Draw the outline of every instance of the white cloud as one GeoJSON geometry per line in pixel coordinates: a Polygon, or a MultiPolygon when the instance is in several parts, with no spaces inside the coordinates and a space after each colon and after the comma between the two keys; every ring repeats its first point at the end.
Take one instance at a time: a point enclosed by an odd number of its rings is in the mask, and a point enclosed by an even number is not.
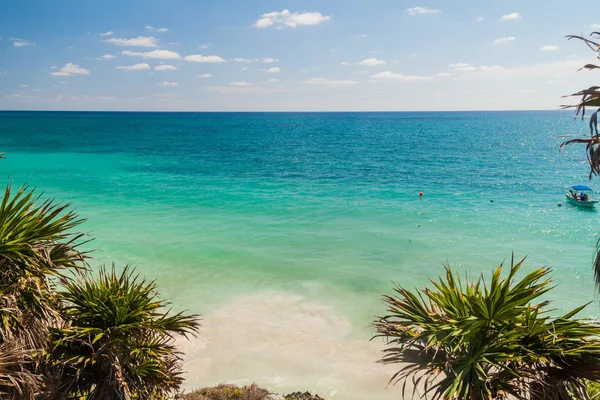
{"type": "Polygon", "coordinates": [[[249,86],[251,85],[247,82],[243,81],[234,81],[229,83],[230,86],[243,87],[249,86]]]}
{"type": "Polygon", "coordinates": [[[267,81],[269,82],[278,82],[278,79],[274,78],[272,78],[267,81]]]}
{"type": "Polygon", "coordinates": [[[517,20],[522,18],[520,14],[518,13],[511,13],[509,14],[503,15],[500,19],[501,22],[517,20]]]}
{"type": "Polygon", "coordinates": [[[278,73],[282,70],[278,67],[273,67],[268,69],[265,71],[268,73],[278,73]]]}
{"type": "Polygon", "coordinates": [[[484,19],[485,18],[481,16],[477,18],[476,21],[477,22],[482,22],[484,19]]]}
{"type": "Polygon", "coordinates": [[[305,83],[313,85],[319,85],[327,87],[340,87],[351,86],[357,83],[355,82],[357,81],[349,80],[331,80],[323,78],[312,78],[306,81],[305,82],[305,83]]]}
{"type": "Polygon", "coordinates": [[[426,7],[417,6],[412,8],[407,9],[407,12],[412,16],[424,14],[440,13],[442,11],[439,9],[433,9],[426,7]]]}
{"type": "Polygon", "coordinates": [[[150,68],[150,66],[146,63],[138,63],[138,64],[127,66],[117,66],[116,69],[125,70],[149,70],[150,68]]]}
{"type": "Polygon", "coordinates": [[[495,39],[493,42],[494,45],[499,45],[504,44],[515,41],[516,39],[516,37],[512,36],[514,37],[504,37],[495,39]]]}
{"type": "Polygon", "coordinates": [[[244,63],[256,63],[260,62],[265,63],[270,63],[277,62],[280,60],[273,58],[269,57],[255,58],[250,59],[248,58],[242,58],[238,57],[234,59],[235,62],[244,63]]]}
{"type": "Polygon", "coordinates": [[[208,63],[217,63],[226,62],[226,60],[220,57],[215,55],[211,55],[207,56],[197,54],[195,55],[190,55],[185,57],[184,60],[189,62],[208,63]]]}
{"type": "Polygon", "coordinates": [[[108,54],[106,54],[101,56],[97,59],[107,60],[112,59],[117,57],[114,55],[108,54]]]}
{"type": "Polygon", "coordinates": [[[492,72],[496,73],[501,72],[509,72],[509,70],[505,67],[500,66],[496,65],[491,65],[493,66],[481,66],[478,68],[482,71],[487,72],[492,72]]]}
{"type": "Polygon", "coordinates": [[[438,77],[448,77],[452,75],[449,73],[439,73],[435,75],[438,77]]]}
{"type": "Polygon", "coordinates": [[[376,74],[371,77],[376,80],[402,81],[409,81],[428,80],[432,77],[425,76],[409,75],[405,75],[397,73],[393,73],[390,71],[387,71],[376,74]]]}
{"type": "Polygon", "coordinates": [[[475,71],[477,68],[467,63],[453,63],[449,65],[448,66],[448,67],[455,71],[475,71]]]}
{"type": "Polygon", "coordinates": [[[541,49],[540,50],[544,52],[552,52],[557,51],[561,48],[559,46],[555,45],[548,45],[541,47],[541,49]]]}
{"type": "Polygon", "coordinates": [[[340,64],[345,65],[358,65],[371,67],[381,65],[385,65],[386,63],[385,61],[377,59],[378,58],[368,58],[356,63],[353,63],[343,62],[340,64]]]}
{"type": "Polygon", "coordinates": [[[124,38],[113,38],[105,39],[104,42],[110,43],[121,46],[144,47],[157,47],[159,40],[151,36],[149,37],[141,36],[136,37],[128,39],[124,38]]]}
{"type": "Polygon", "coordinates": [[[208,49],[210,46],[210,44],[205,44],[198,46],[203,49],[208,49]]]}
{"type": "Polygon", "coordinates": [[[271,12],[262,14],[260,19],[255,22],[254,27],[259,28],[267,28],[275,25],[277,29],[282,29],[285,27],[295,28],[299,26],[305,26],[318,25],[324,22],[331,20],[331,16],[325,16],[318,12],[309,12],[299,13],[295,12],[293,13],[286,9],[280,12],[271,12]]]}
{"type": "Polygon", "coordinates": [[[355,37],[360,38],[367,38],[371,35],[365,34],[358,34],[360,35],[356,35],[355,37]]]}
{"type": "Polygon", "coordinates": [[[66,63],[65,66],[58,71],[56,72],[52,72],[51,75],[56,76],[62,76],[83,75],[88,75],[90,74],[89,70],[80,67],[76,64],[70,63],[66,63]]]}
{"type": "Polygon", "coordinates": [[[34,46],[35,44],[34,42],[29,40],[17,38],[12,38],[11,36],[10,40],[13,41],[13,46],[15,47],[19,47],[34,46]]]}
{"type": "Polygon", "coordinates": [[[161,49],[159,50],[155,50],[147,52],[134,52],[126,50],[121,52],[122,55],[133,56],[137,56],[145,58],[156,59],[161,59],[165,60],[170,59],[179,59],[182,57],[176,52],[171,51],[167,50],[161,49]]]}
{"type": "Polygon", "coordinates": [[[161,82],[157,84],[164,87],[174,87],[179,86],[179,83],[175,82],[163,81],[165,82],[161,82]]]}
{"type": "Polygon", "coordinates": [[[154,70],[161,71],[173,70],[177,70],[178,69],[174,66],[170,65],[159,65],[155,67],[154,70]]]}
{"type": "Polygon", "coordinates": [[[250,68],[247,67],[244,67],[243,66],[242,71],[246,71],[250,68]]]}
{"type": "Polygon", "coordinates": [[[206,73],[204,74],[196,75],[197,77],[202,78],[212,78],[212,75],[208,73],[206,73]]]}
{"type": "Polygon", "coordinates": [[[108,32],[100,33],[100,36],[110,36],[114,35],[114,32],[112,31],[106,31],[108,32]]]}
{"type": "Polygon", "coordinates": [[[594,24],[590,25],[590,28],[596,30],[600,30],[600,24],[594,24]]]}
{"type": "Polygon", "coordinates": [[[149,25],[148,25],[144,27],[146,28],[145,29],[151,32],[158,32],[162,33],[167,32],[170,30],[167,28],[155,28],[149,25]]]}

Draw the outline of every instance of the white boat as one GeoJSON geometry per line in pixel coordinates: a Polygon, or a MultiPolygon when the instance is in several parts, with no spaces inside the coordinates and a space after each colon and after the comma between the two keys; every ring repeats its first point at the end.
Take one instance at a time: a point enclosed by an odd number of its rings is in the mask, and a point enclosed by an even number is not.
{"type": "Polygon", "coordinates": [[[576,206],[586,208],[593,208],[598,201],[593,199],[592,196],[593,191],[590,187],[583,185],[577,185],[572,187],[566,194],[566,196],[570,203],[576,206]]]}

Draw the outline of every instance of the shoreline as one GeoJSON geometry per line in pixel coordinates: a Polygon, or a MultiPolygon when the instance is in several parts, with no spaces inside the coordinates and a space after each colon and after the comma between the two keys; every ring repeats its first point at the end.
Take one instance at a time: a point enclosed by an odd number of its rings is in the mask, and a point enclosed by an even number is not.
{"type": "Polygon", "coordinates": [[[328,306],[320,305],[300,296],[291,296],[280,293],[264,292],[233,299],[213,312],[202,316],[202,324],[198,338],[188,341],[178,339],[178,346],[184,354],[185,391],[224,383],[242,386],[254,383],[278,393],[291,392],[300,389],[319,394],[327,399],[369,400],[384,399],[397,399],[399,389],[388,385],[388,381],[399,366],[385,366],[376,362],[380,357],[383,343],[353,336],[350,322],[328,306]]]}

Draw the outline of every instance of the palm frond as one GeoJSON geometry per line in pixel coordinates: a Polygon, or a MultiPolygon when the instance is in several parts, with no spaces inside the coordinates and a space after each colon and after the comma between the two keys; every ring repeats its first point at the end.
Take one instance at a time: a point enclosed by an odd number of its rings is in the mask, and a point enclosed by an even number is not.
{"type": "Polygon", "coordinates": [[[600,365],[600,327],[585,320],[572,319],[586,306],[577,308],[559,318],[550,318],[545,310],[549,302],[538,300],[552,288],[548,268],[538,268],[517,281],[516,275],[524,262],[512,262],[507,277],[502,278],[502,265],[496,269],[488,281],[483,278],[461,280],[460,276],[447,267],[445,276],[431,282],[433,287],[412,292],[400,287],[394,289],[396,295],[383,297],[388,314],[375,320],[376,337],[384,337],[388,343],[380,362],[405,365],[389,381],[393,384],[402,383],[413,382],[413,395],[420,391],[434,399],[502,399],[509,395],[518,398],[524,398],[534,391],[546,392],[552,388],[554,393],[572,393],[583,390],[585,379],[600,380],[600,375],[592,365],[600,365]]]}
{"type": "Polygon", "coordinates": [[[113,264],[111,270],[101,267],[97,278],[87,275],[66,283],[64,292],[59,293],[66,303],[63,309],[64,318],[69,323],[64,327],[53,332],[54,346],[50,360],[60,370],[62,391],[72,396],[86,396],[87,400],[113,398],[159,398],[176,392],[182,384],[180,355],[174,345],[174,338],[179,335],[195,335],[199,325],[197,316],[180,313],[173,314],[168,309],[169,303],[159,299],[155,282],[142,279],[131,268],[125,267],[119,274],[113,264]]]}

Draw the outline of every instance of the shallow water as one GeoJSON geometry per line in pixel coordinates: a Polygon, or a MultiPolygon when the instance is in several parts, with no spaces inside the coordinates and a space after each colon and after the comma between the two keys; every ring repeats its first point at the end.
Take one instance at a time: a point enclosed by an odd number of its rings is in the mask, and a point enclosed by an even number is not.
{"type": "Polygon", "coordinates": [[[158,280],[160,291],[177,309],[185,308],[205,316],[202,336],[188,345],[189,388],[224,381],[265,383],[276,389],[310,389],[340,399],[398,398],[395,388],[384,389],[391,370],[375,364],[381,343],[368,341],[372,334],[369,323],[384,312],[379,295],[391,292],[394,282],[409,288],[425,285],[428,278],[441,273],[446,262],[464,271],[489,274],[500,262],[527,256],[526,271],[548,264],[557,286],[550,295],[557,313],[593,300],[584,315],[598,316],[591,263],[599,230],[598,212],[578,209],[564,203],[564,190],[568,185],[588,182],[584,149],[574,147],[558,153],[563,134],[585,132],[586,125],[565,112],[350,113],[60,113],[0,112],[0,148],[9,154],[0,167],[15,185],[26,182],[51,196],[71,203],[87,221],[81,228],[92,236],[97,263],[133,264],[147,276],[158,280]]]}

